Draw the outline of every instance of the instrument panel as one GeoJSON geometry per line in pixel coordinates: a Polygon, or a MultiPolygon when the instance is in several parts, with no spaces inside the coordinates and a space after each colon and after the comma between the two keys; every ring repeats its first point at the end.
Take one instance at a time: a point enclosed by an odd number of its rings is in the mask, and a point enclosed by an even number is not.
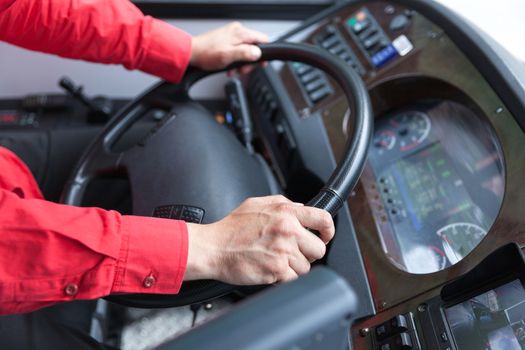
{"type": "MultiPolygon", "coordinates": [[[[348,203],[349,227],[339,213],[338,230],[327,260],[329,266],[346,276],[364,305],[367,301],[358,269],[353,269],[356,255],[362,262],[373,310],[362,309],[351,332],[355,349],[400,349],[420,349],[422,344],[435,344],[435,349],[455,349],[450,337],[445,340],[418,339],[426,301],[439,295],[440,288],[475,267],[497,248],[509,242],[516,242],[522,248],[525,243],[525,195],[521,183],[525,170],[524,133],[499,94],[465,48],[423,12],[426,6],[402,0],[390,1],[350,1],[293,31],[281,40],[315,45],[339,57],[360,74],[368,88],[375,115],[375,130],[367,165],[348,203]],[[385,323],[407,321],[395,337],[383,338],[376,333],[385,323]],[[343,242],[346,232],[351,238],[343,242]],[[356,249],[352,244],[355,236],[356,249]]],[[[251,81],[249,97],[260,120],[258,126],[268,137],[264,140],[277,172],[286,184],[300,179],[293,173],[300,163],[323,182],[333,169],[343,151],[352,129],[352,110],[331,78],[315,68],[296,63],[277,63],[251,81]]]]}
{"type": "Polygon", "coordinates": [[[375,183],[366,187],[366,193],[381,239],[383,250],[395,266],[410,273],[423,274],[442,270],[460,261],[474,249],[485,236],[496,218],[503,198],[505,181],[503,158],[497,138],[487,121],[475,115],[473,111],[455,102],[439,100],[422,103],[405,109],[397,110],[377,118],[373,142],[369,155],[369,163],[375,183]]]}

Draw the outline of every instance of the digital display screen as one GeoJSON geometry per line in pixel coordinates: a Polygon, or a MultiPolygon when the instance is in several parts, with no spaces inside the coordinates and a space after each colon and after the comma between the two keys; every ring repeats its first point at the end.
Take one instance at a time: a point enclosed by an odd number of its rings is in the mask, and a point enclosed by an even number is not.
{"type": "Polygon", "coordinates": [[[454,214],[471,208],[473,204],[465,187],[455,168],[444,151],[440,143],[434,143],[410,156],[400,159],[384,171],[389,174],[397,185],[391,192],[397,191],[400,201],[404,202],[407,210],[407,214],[415,230],[420,230],[425,223],[441,220],[454,214]]]}
{"type": "Polygon", "coordinates": [[[445,314],[458,350],[518,350],[525,349],[525,291],[520,280],[515,280],[458,304],[445,309],[445,314]]]}
{"type": "Polygon", "coordinates": [[[502,202],[505,185],[504,168],[497,138],[487,123],[468,108],[451,101],[422,103],[418,108],[395,111],[381,118],[376,122],[373,141],[368,161],[371,167],[372,176],[364,175],[365,190],[381,239],[383,251],[395,266],[410,273],[424,274],[442,270],[461,261],[484,239],[496,219],[502,202]]]}
{"type": "Polygon", "coordinates": [[[440,270],[462,259],[477,245],[486,234],[486,228],[490,224],[474,201],[463,176],[440,142],[434,142],[384,167],[379,174],[379,182],[384,186],[381,195],[384,206],[389,209],[388,214],[399,245],[404,254],[404,264],[409,272],[424,273],[440,270]]]}

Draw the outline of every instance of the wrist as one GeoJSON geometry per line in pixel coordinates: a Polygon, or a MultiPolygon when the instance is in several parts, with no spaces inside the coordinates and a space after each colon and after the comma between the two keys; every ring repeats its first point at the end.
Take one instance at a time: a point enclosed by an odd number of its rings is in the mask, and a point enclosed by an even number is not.
{"type": "Polygon", "coordinates": [[[200,48],[199,39],[197,36],[193,36],[191,40],[191,52],[190,57],[189,64],[193,66],[198,66],[198,63],[201,51],[200,48]]]}
{"type": "Polygon", "coordinates": [[[214,243],[212,230],[210,225],[203,225],[187,223],[188,231],[188,257],[184,279],[185,281],[204,279],[216,279],[218,275],[217,251],[214,243]]]}

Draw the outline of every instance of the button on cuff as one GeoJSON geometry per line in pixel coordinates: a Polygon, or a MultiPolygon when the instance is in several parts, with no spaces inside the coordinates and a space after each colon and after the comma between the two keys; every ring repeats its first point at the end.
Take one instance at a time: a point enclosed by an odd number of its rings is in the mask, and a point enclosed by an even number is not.
{"type": "Polygon", "coordinates": [[[151,288],[155,283],[155,277],[151,275],[150,275],[146,277],[145,277],[143,281],[143,286],[146,288],[151,288]]]}
{"type": "Polygon", "coordinates": [[[64,291],[65,295],[70,296],[75,296],[78,292],[78,285],[73,283],[69,283],[71,284],[67,284],[67,285],[64,289],[64,291]]]}

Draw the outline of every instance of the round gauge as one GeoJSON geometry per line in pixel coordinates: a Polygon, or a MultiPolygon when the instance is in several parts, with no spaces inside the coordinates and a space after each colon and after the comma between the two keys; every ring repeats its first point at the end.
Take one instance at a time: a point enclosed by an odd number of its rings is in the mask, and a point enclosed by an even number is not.
{"type": "Polygon", "coordinates": [[[400,148],[401,151],[407,151],[412,149],[421,144],[429,135],[431,128],[431,122],[429,117],[424,113],[416,111],[411,112],[405,112],[392,117],[389,122],[391,126],[396,129],[400,148]]]}
{"type": "Polygon", "coordinates": [[[465,222],[459,222],[446,225],[438,230],[437,234],[441,237],[442,241],[443,249],[447,257],[451,264],[455,264],[461,260],[471,251],[475,248],[487,233],[484,229],[477,225],[465,222]]]}
{"type": "Polygon", "coordinates": [[[390,150],[395,146],[396,140],[396,134],[394,131],[390,130],[386,130],[379,132],[374,138],[374,146],[377,148],[386,150],[390,150]]]}

